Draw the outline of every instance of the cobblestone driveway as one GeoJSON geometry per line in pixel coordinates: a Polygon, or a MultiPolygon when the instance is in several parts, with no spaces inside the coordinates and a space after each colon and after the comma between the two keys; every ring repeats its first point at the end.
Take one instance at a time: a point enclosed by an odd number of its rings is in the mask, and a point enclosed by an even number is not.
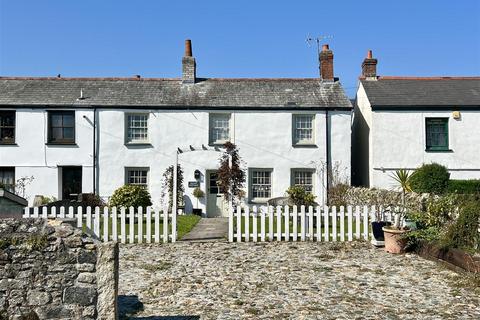
{"type": "Polygon", "coordinates": [[[120,250],[120,302],[123,308],[138,308],[143,302],[143,309],[132,315],[130,319],[171,319],[480,319],[480,290],[478,281],[474,281],[414,255],[399,256],[387,254],[364,243],[338,244],[298,243],[231,244],[222,242],[202,243],[177,243],[164,245],[124,245],[120,250]]]}

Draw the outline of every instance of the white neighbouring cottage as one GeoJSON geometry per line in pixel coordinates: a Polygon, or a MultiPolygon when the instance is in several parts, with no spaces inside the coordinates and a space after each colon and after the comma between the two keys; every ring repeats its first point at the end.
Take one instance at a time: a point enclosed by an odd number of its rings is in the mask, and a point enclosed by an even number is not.
{"type": "Polygon", "coordinates": [[[173,165],[177,149],[199,151],[179,153],[179,163],[184,168],[185,209],[188,213],[198,206],[188,182],[198,182],[206,197],[199,200],[199,207],[210,216],[226,215],[216,183],[215,171],[218,167],[221,147],[228,140],[238,145],[247,172],[246,201],[254,203],[265,203],[267,199],[284,195],[287,188],[294,183],[303,185],[316,195],[318,203],[324,203],[326,196],[326,163],[331,168],[338,167],[343,180],[350,181],[350,159],[352,107],[339,81],[333,75],[333,52],[325,45],[320,55],[322,78],[300,79],[221,79],[196,77],[196,63],[191,53],[191,43],[187,39],[181,79],[107,78],[30,78],[0,77],[0,181],[9,186],[20,177],[33,176],[35,180],[25,189],[31,205],[34,195],[54,196],[60,199],[74,197],[79,193],[95,193],[108,200],[115,189],[127,183],[146,185],[151,194],[155,206],[160,204],[162,175],[168,166],[173,165]],[[216,148],[219,152],[202,150],[216,148]]]}
{"type": "Polygon", "coordinates": [[[362,65],[362,74],[357,92],[354,115],[352,155],[353,163],[353,180],[356,185],[391,189],[394,183],[390,176],[395,169],[403,169],[413,170],[424,164],[435,162],[447,167],[452,179],[480,179],[480,77],[395,77],[377,76],[376,68],[377,62],[370,50],[362,65]]]}

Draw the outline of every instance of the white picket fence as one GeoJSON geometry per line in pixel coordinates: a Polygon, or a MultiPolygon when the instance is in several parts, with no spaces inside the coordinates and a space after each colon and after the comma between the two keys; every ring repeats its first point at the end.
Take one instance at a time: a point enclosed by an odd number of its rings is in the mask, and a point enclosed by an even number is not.
{"type": "Polygon", "coordinates": [[[352,241],[356,239],[368,240],[373,238],[370,222],[380,220],[392,222],[395,218],[395,210],[385,210],[381,207],[377,210],[375,206],[356,206],[338,207],[332,206],[314,207],[280,206],[274,207],[258,206],[238,206],[229,212],[229,242],[286,241],[352,241]]]}
{"type": "Polygon", "coordinates": [[[41,209],[37,207],[25,208],[23,218],[41,218],[48,219],[65,218],[76,219],[78,228],[85,228],[91,230],[91,232],[104,242],[113,241],[119,241],[122,243],[148,243],[175,242],[177,235],[177,222],[176,215],[166,210],[154,209],[150,207],[125,208],[107,207],[102,208],[96,207],[86,207],[85,210],[81,207],[61,207],[57,209],[56,207],[42,207],[41,209]]]}

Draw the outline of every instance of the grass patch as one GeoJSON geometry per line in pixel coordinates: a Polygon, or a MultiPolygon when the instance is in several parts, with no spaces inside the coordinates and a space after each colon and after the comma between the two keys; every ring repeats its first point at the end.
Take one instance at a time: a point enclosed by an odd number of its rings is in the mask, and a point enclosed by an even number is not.
{"type": "Polygon", "coordinates": [[[185,235],[191,231],[196,224],[200,221],[201,217],[197,215],[193,215],[192,214],[188,215],[183,215],[177,216],[177,235],[178,233],[177,239],[181,239],[185,235]]]}

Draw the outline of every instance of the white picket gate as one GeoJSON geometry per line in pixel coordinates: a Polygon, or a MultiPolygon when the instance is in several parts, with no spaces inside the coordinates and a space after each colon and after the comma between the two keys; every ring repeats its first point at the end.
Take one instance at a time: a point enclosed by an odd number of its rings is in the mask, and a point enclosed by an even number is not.
{"type": "Polygon", "coordinates": [[[109,208],[89,207],[84,208],[71,206],[66,208],[62,206],[57,209],[56,207],[41,207],[25,208],[23,218],[41,218],[48,219],[65,218],[76,219],[78,228],[85,228],[90,230],[100,239],[105,242],[110,241],[119,241],[122,243],[148,243],[175,242],[177,234],[177,223],[176,215],[166,210],[154,209],[150,207],[143,208],[141,207],[118,208],[114,207],[109,208]]]}
{"type": "Polygon", "coordinates": [[[396,211],[385,210],[381,207],[377,210],[375,206],[352,206],[342,207],[328,206],[318,207],[276,206],[238,206],[229,211],[229,227],[228,234],[229,242],[286,241],[351,241],[355,239],[372,240],[371,222],[379,220],[394,222],[396,211]]]}

